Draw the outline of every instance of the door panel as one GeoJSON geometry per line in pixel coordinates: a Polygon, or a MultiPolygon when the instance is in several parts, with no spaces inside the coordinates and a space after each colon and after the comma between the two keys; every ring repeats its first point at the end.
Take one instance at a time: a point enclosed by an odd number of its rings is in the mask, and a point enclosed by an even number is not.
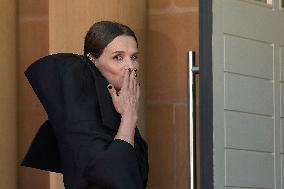
{"type": "MultiPolygon", "coordinates": [[[[283,157],[284,157],[283,154],[284,156],[284,137],[283,139],[284,133],[284,119],[282,116],[281,121],[281,151],[280,152],[283,157]]],[[[283,167],[283,162],[282,165],[283,167]]]]}
{"type": "Polygon", "coordinates": [[[265,79],[273,79],[273,67],[267,63],[272,61],[273,59],[273,46],[269,43],[267,43],[250,39],[247,39],[235,36],[225,35],[225,47],[226,51],[225,56],[225,71],[240,74],[257,77],[265,79]],[[253,64],[258,61],[257,65],[253,64]]]}
{"type": "Polygon", "coordinates": [[[254,188],[273,188],[274,184],[274,161],[273,154],[269,153],[255,152],[256,151],[239,150],[228,149],[226,152],[226,181],[225,185],[228,186],[249,187],[254,188]]]}
{"type": "Polygon", "coordinates": [[[213,107],[213,165],[214,189],[229,188],[247,188],[284,189],[283,185],[284,181],[281,174],[284,170],[283,161],[284,156],[283,139],[284,134],[283,127],[284,116],[283,111],[284,107],[281,101],[284,91],[283,81],[284,75],[281,60],[283,60],[284,30],[284,12],[280,8],[280,1],[274,0],[270,6],[263,3],[257,3],[253,0],[212,0],[213,16],[212,51],[213,107]]]}
{"type": "Polygon", "coordinates": [[[232,111],[225,111],[225,132],[226,130],[225,137],[226,135],[225,142],[225,149],[243,149],[255,151],[272,152],[274,151],[274,134],[273,129],[274,125],[273,118],[265,116],[244,113],[232,111]],[[255,140],[250,140],[253,138],[255,140]]]}
{"type": "Polygon", "coordinates": [[[280,62],[281,72],[280,70],[281,74],[280,72],[281,77],[281,81],[284,81],[284,47],[282,46],[280,46],[280,62]]]}
{"type": "Polygon", "coordinates": [[[228,34],[239,36],[251,39],[254,39],[265,42],[276,42],[280,44],[284,44],[283,34],[284,33],[283,22],[283,11],[279,10],[278,0],[274,0],[274,8],[267,6],[263,6],[255,4],[249,3],[251,1],[233,0],[225,1],[227,0],[215,0],[216,2],[220,1],[223,7],[223,14],[224,16],[222,20],[223,24],[223,33],[228,34]]]}
{"type": "Polygon", "coordinates": [[[266,80],[252,77],[244,76],[236,74],[224,73],[225,91],[225,101],[224,108],[230,110],[240,111],[245,112],[256,114],[260,114],[269,116],[273,116],[273,84],[270,80],[266,80]]]}
{"type": "MultiPolygon", "coordinates": [[[[281,92],[281,117],[284,118],[284,101],[283,103],[284,99],[284,83],[281,83],[280,86],[281,90],[280,94],[281,92]]],[[[282,80],[281,82],[283,82],[282,80]]]]}

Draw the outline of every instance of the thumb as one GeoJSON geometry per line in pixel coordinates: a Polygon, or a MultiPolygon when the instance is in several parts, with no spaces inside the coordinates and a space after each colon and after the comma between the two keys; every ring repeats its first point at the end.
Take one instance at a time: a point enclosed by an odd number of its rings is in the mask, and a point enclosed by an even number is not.
{"type": "Polygon", "coordinates": [[[117,93],[115,88],[114,88],[110,83],[107,87],[110,94],[112,98],[113,102],[115,102],[117,98],[117,93]]]}

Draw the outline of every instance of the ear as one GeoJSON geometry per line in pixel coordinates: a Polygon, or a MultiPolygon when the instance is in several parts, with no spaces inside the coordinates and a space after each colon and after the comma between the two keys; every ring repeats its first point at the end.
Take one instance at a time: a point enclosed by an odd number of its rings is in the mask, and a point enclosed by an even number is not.
{"type": "Polygon", "coordinates": [[[87,56],[92,62],[94,59],[93,55],[90,53],[88,53],[87,56]]]}
{"type": "Polygon", "coordinates": [[[92,61],[96,66],[96,57],[95,59],[91,53],[88,53],[87,56],[91,62],[92,61]]]}

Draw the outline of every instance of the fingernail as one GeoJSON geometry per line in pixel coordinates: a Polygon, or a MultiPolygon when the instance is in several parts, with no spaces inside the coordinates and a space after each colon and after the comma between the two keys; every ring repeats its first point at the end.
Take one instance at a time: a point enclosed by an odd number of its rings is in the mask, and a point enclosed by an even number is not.
{"type": "Polygon", "coordinates": [[[108,89],[112,89],[112,86],[110,85],[109,84],[108,89]]]}

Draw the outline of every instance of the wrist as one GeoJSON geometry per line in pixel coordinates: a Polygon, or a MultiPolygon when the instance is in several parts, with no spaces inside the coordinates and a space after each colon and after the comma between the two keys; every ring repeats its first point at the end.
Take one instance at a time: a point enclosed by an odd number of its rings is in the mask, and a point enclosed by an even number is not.
{"type": "Polygon", "coordinates": [[[122,122],[126,122],[124,121],[131,123],[135,124],[135,126],[138,120],[138,115],[136,114],[130,113],[126,113],[120,116],[122,117],[121,120],[122,122]]]}
{"type": "Polygon", "coordinates": [[[136,123],[135,119],[131,116],[132,117],[126,116],[121,118],[121,122],[117,133],[114,139],[120,139],[125,141],[129,143],[133,146],[134,146],[134,139],[136,123]]]}

